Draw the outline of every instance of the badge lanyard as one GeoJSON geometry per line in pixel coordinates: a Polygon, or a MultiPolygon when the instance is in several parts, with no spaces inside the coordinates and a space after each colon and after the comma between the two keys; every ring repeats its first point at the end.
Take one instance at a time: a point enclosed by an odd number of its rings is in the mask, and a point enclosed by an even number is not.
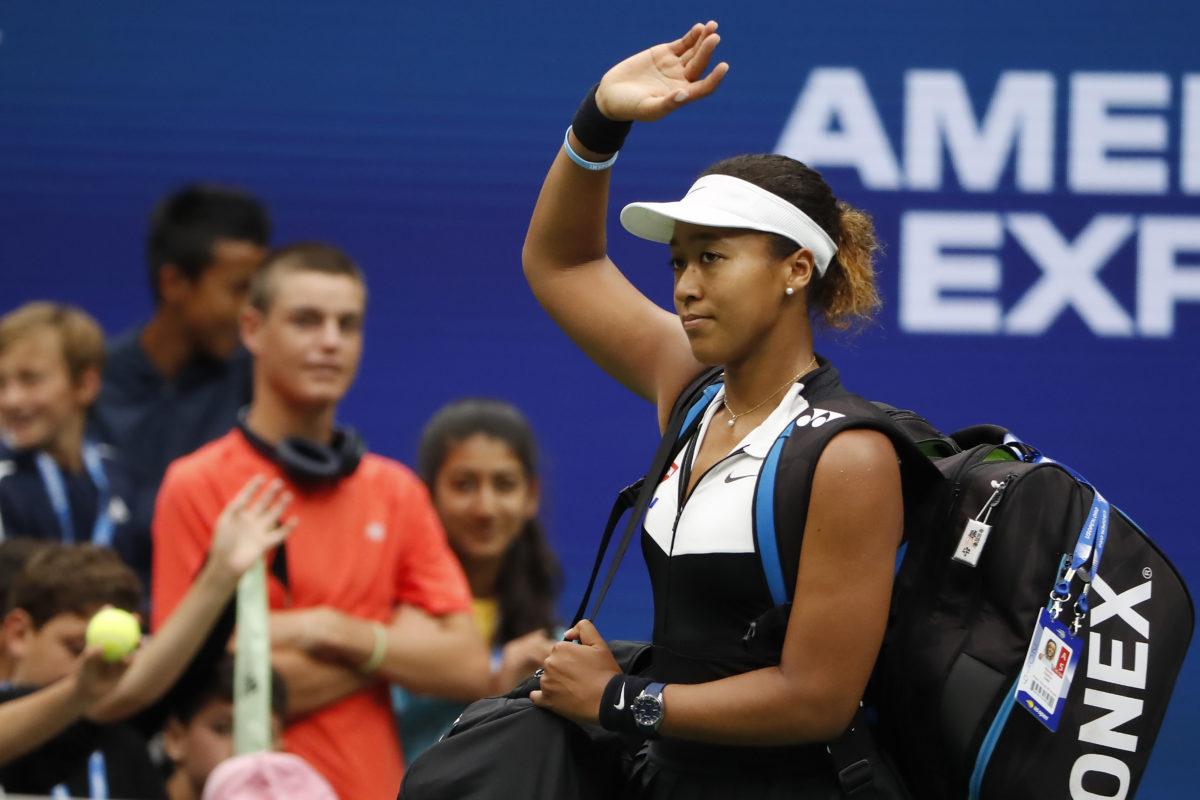
{"type": "MultiPolygon", "coordinates": [[[[108,800],[109,795],[108,790],[106,761],[102,750],[96,750],[89,755],[88,764],[89,796],[95,800],[108,800]]],[[[50,798],[67,800],[71,796],[66,784],[58,784],[51,789],[50,798]]]]}
{"type": "Polygon", "coordinates": [[[1025,708],[1051,732],[1057,731],[1065,706],[1065,700],[1084,645],[1078,633],[1089,610],[1088,595],[1092,579],[1097,575],[1108,535],[1110,505],[1097,489],[1073,469],[1040,455],[1033,463],[1055,463],[1082,484],[1092,489],[1094,496],[1070,557],[1064,556],[1047,604],[1042,608],[1027,652],[1024,666],[1019,676],[1014,697],[1017,704],[1025,708]],[[1070,600],[1072,583],[1078,574],[1084,583],[1074,605],[1074,619],[1069,625],[1058,619],[1065,604],[1070,600]]]}
{"type": "MultiPolygon", "coordinates": [[[[110,489],[108,479],[103,467],[98,445],[86,441],[83,446],[83,460],[85,468],[98,493],[96,518],[90,541],[98,546],[111,547],[114,533],[113,521],[108,512],[110,489]]],[[[58,522],[63,543],[72,544],[76,543],[76,535],[64,480],[58,465],[48,453],[38,452],[36,459],[38,469],[58,522]]]]}
{"type": "Polygon", "coordinates": [[[1050,595],[1050,614],[1056,618],[1070,597],[1070,585],[1076,574],[1082,576],[1084,584],[1075,604],[1076,615],[1072,627],[1072,632],[1077,633],[1083,617],[1089,612],[1088,595],[1092,578],[1098,573],[1108,535],[1110,504],[1096,488],[1079,473],[1066,465],[1040,455],[1035,463],[1053,463],[1061,468],[1082,484],[1092,489],[1094,494],[1091,506],[1082,527],[1069,563],[1065,563],[1050,595]]]}

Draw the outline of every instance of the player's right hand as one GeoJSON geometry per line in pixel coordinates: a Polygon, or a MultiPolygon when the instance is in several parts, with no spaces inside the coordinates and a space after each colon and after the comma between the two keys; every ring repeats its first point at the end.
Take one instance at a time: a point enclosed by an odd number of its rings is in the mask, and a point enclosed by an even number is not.
{"type": "Polygon", "coordinates": [[[611,68],[602,79],[596,97],[600,111],[608,118],[617,121],[653,121],[663,117],[684,104],[706,96],[715,90],[730,67],[726,62],[720,62],[705,78],[704,73],[720,39],[715,21],[695,24],[684,36],[673,42],[656,45],[630,57],[611,68]]]}

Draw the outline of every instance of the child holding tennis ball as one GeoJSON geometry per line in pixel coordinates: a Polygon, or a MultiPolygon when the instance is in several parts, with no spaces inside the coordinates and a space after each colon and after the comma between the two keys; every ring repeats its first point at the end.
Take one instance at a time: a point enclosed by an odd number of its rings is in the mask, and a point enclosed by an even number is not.
{"type": "Polygon", "coordinates": [[[72,795],[87,796],[95,779],[106,781],[109,796],[162,797],[162,780],[147,758],[144,741],[131,726],[115,724],[154,703],[178,680],[236,590],[238,579],[259,557],[283,541],[296,523],[280,519],[291,498],[276,480],[267,485],[258,477],[251,479],[219,517],[206,563],[170,620],[139,649],[124,615],[141,607],[141,587],[135,575],[111,551],[90,545],[51,545],[33,557],[11,587],[12,609],[3,621],[5,643],[14,662],[12,685],[0,688],[0,787],[10,792],[49,794],[61,786],[72,795]],[[99,612],[103,615],[89,643],[88,622],[99,612]]]}

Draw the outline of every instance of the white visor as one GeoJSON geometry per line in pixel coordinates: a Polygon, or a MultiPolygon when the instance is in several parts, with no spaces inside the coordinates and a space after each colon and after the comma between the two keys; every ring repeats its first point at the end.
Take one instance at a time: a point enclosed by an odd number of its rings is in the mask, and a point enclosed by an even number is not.
{"type": "Polygon", "coordinates": [[[623,207],[619,218],[624,228],[635,236],[661,243],[669,243],[674,235],[675,222],[682,222],[704,226],[743,229],[779,234],[811,251],[818,274],[823,276],[837,249],[835,243],[810,217],[790,202],[749,182],[731,176],[716,174],[702,177],[695,182],[682,200],[671,202],[636,202],[623,207]]]}

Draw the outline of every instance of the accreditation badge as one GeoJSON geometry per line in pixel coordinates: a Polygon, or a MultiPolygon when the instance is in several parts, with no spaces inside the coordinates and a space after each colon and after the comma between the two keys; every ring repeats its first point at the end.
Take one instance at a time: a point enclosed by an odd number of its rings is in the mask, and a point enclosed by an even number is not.
{"type": "Polygon", "coordinates": [[[1082,640],[1071,632],[1066,624],[1054,618],[1046,608],[1042,608],[1031,641],[1023,669],[1018,679],[1016,701],[1052,732],[1057,731],[1071,682],[1082,653],[1082,640]]]}

